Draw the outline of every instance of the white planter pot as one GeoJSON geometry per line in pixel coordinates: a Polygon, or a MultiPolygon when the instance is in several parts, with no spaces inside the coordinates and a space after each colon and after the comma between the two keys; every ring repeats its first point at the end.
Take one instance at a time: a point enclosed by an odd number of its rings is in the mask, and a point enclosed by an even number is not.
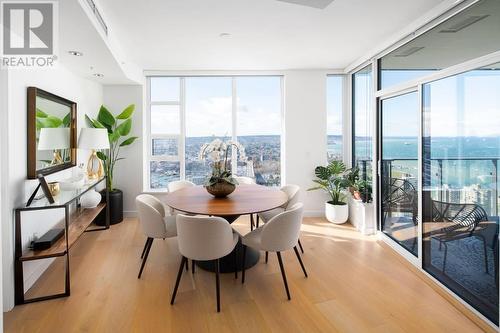
{"type": "Polygon", "coordinates": [[[326,204],[325,202],[325,212],[326,218],[328,221],[336,224],[340,224],[345,223],[348,219],[349,213],[349,209],[347,204],[343,205],[333,205],[327,202],[326,204]]]}

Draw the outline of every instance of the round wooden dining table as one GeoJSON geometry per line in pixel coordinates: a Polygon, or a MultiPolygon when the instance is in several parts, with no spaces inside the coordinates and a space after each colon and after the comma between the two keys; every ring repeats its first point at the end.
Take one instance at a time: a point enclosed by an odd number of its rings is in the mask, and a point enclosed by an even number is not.
{"type": "MultiPolygon", "coordinates": [[[[252,185],[242,184],[237,186],[234,192],[224,198],[216,198],[209,194],[203,186],[194,186],[181,189],[167,194],[165,201],[166,205],[176,210],[190,214],[224,217],[230,223],[234,222],[239,216],[254,214],[267,211],[284,205],[288,199],[285,193],[279,190],[259,185],[252,185]]],[[[238,271],[241,267],[242,245],[240,240],[232,253],[220,259],[220,271],[224,273],[230,272],[234,272],[235,260],[238,264],[238,271]]],[[[246,269],[253,266],[259,261],[260,253],[253,249],[247,247],[245,265],[246,269]]],[[[216,271],[212,261],[197,261],[196,264],[202,268],[211,271],[216,271]]]]}

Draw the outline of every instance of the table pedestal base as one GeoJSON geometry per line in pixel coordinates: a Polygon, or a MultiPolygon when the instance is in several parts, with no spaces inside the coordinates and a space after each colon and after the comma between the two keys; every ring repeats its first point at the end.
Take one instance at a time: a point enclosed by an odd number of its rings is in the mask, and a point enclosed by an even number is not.
{"type": "MultiPolygon", "coordinates": [[[[221,258],[219,263],[220,273],[234,273],[235,259],[235,255],[237,258],[237,270],[241,272],[242,266],[243,246],[240,240],[235,248],[231,253],[226,256],[221,258]]],[[[249,247],[247,247],[245,265],[245,270],[257,264],[260,258],[260,252],[249,247]]],[[[215,272],[215,260],[209,261],[196,261],[196,265],[203,269],[208,271],[215,272]]]]}
{"type": "MultiPolygon", "coordinates": [[[[235,255],[237,259],[237,270],[240,271],[242,270],[241,264],[242,266],[243,246],[240,239],[235,247],[235,248],[231,253],[224,257],[220,259],[219,266],[221,273],[229,273],[234,272],[235,268],[235,255]]],[[[258,263],[260,256],[260,252],[249,247],[247,247],[245,265],[245,270],[253,266],[258,263]]],[[[196,264],[201,268],[208,271],[215,272],[215,263],[212,259],[212,261],[197,261],[196,264]]],[[[223,216],[229,223],[233,223],[240,215],[232,215],[230,216],[223,216]]]]}

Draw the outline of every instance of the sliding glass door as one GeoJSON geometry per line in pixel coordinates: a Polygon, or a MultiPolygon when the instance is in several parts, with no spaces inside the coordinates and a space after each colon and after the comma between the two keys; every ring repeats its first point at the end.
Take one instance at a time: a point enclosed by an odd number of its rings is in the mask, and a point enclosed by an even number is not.
{"type": "Polygon", "coordinates": [[[499,209],[500,205],[498,168],[500,157],[500,63],[427,83],[423,85],[423,190],[422,194],[423,220],[423,268],[465,300],[493,322],[498,324],[499,297],[498,288],[498,251],[499,209]]]}
{"type": "Polygon", "coordinates": [[[380,177],[381,230],[415,256],[418,255],[418,183],[419,178],[418,169],[418,147],[420,107],[418,91],[408,93],[380,100],[380,148],[379,153],[381,158],[380,177]]]}

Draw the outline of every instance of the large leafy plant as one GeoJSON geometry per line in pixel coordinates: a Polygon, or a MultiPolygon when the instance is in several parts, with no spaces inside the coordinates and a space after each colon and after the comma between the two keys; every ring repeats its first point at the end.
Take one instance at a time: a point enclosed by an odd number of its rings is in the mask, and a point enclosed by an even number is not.
{"type": "Polygon", "coordinates": [[[138,137],[129,135],[132,127],[132,121],[131,117],[135,109],[135,105],[131,104],[124,109],[120,114],[115,117],[105,106],[101,106],[96,120],[86,115],[86,119],[89,126],[96,128],[107,128],[110,145],[110,149],[105,152],[97,152],[98,158],[102,160],[105,173],[107,177],[107,184],[109,191],[114,191],[113,182],[114,169],[117,161],[125,159],[120,157],[120,148],[131,145],[138,137]]]}
{"type": "Polygon", "coordinates": [[[315,168],[315,174],[317,178],[312,181],[318,185],[307,190],[309,191],[321,189],[328,193],[331,199],[328,203],[335,205],[346,205],[344,191],[350,183],[346,176],[347,169],[344,163],[339,161],[332,161],[326,166],[319,166],[315,168]]]}

